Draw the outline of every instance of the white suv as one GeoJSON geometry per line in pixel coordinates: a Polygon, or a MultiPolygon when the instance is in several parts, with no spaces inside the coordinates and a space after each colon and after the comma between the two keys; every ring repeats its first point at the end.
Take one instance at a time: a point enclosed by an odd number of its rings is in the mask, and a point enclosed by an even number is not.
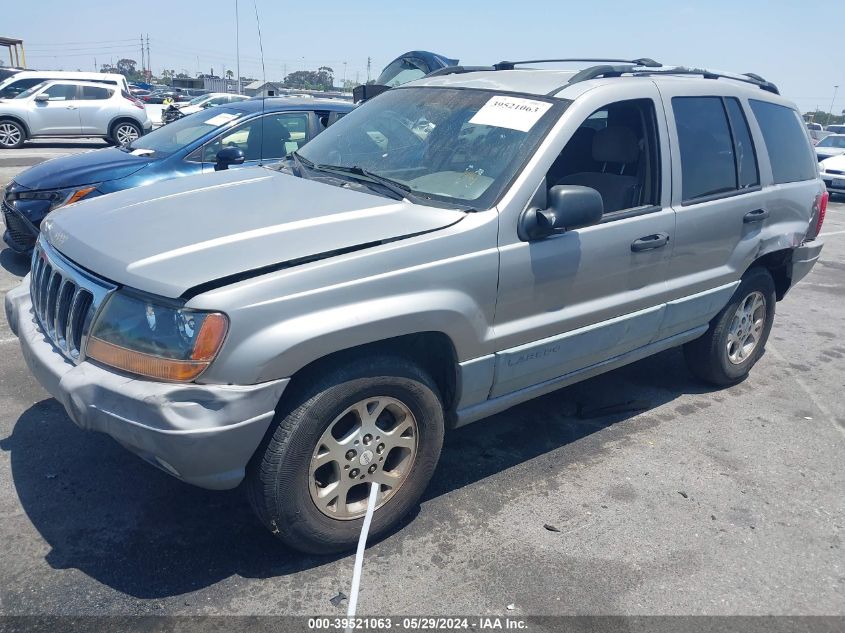
{"type": "Polygon", "coordinates": [[[21,147],[27,138],[42,137],[101,137],[116,144],[125,145],[151,130],[152,125],[143,103],[116,86],[111,86],[96,82],[59,80],[41,82],[11,99],[0,101],[0,149],[12,149],[21,147]]]}

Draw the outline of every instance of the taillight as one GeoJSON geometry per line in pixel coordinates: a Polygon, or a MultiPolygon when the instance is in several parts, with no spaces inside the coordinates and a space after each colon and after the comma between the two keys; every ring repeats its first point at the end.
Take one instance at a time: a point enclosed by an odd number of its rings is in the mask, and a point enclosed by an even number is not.
{"type": "Polygon", "coordinates": [[[813,227],[812,223],[810,229],[805,239],[811,240],[818,236],[821,230],[826,214],[830,192],[826,191],[816,196],[813,207],[813,212],[811,221],[814,225],[813,227]]]}

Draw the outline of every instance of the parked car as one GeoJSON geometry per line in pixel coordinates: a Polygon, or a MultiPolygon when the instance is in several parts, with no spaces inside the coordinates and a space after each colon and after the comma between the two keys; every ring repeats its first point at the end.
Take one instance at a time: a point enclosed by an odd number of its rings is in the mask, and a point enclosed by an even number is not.
{"type": "Polygon", "coordinates": [[[158,91],[142,97],[143,102],[153,104],[162,104],[166,99],[170,99],[175,102],[186,102],[190,100],[190,97],[183,93],[170,90],[166,91],[158,91]]]}
{"type": "Polygon", "coordinates": [[[21,147],[27,139],[43,137],[77,138],[82,137],[100,137],[119,145],[126,145],[150,130],[152,126],[143,104],[128,93],[116,87],[100,83],[62,80],[52,80],[40,83],[19,94],[13,99],[0,101],[0,149],[13,149],[21,147]]]}
{"type": "Polygon", "coordinates": [[[322,100],[265,99],[244,101],[188,116],[119,148],[112,148],[61,157],[40,164],[18,174],[5,190],[3,208],[6,230],[3,238],[8,246],[18,253],[30,253],[35,243],[41,221],[51,211],[70,203],[134,187],[149,185],[161,180],[222,169],[255,166],[279,160],[308,141],[352,109],[352,104],[322,100]]]}
{"type": "Polygon", "coordinates": [[[137,98],[141,98],[148,95],[152,94],[151,91],[141,88],[130,88],[130,93],[137,98]]]}
{"type": "Polygon", "coordinates": [[[830,134],[818,142],[815,146],[815,152],[819,161],[844,153],[845,153],[845,134],[830,134]]]}
{"type": "Polygon", "coordinates": [[[23,69],[15,67],[0,66],[0,82],[1,82],[18,73],[22,71],[23,69]]]}
{"type": "Polygon", "coordinates": [[[832,124],[834,125],[829,125],[825,127],[825,131],[829,132],[832,134],[845,134],[845,124],[832,124]]]}
{"type": "Polygon", "coordinates": [[[242,95],[226,93],[209,93],[204,95],[196,97],[188,102],[177,106],[184,115],[191,114],[210,107],[214,107],[242,101],[249,99],[249,97],[242,95]]]}
{"type": "Polygon", "coordinates": [[[806,126],[812,142],[815,145],[825,137],[830,135],[831,133],[824,130],[823,126],[817,123],[807,122],[806,126]]]}
{"type": "Polygon", "coordinates": [[[152,464],[185,482],[216,490],[244,485],[260,520],[288,545],[311,552],[343,551],[357,543],[371,492],[376,494],[370,537],[386,534],[417,504],[436,468],[445,429],[467,424],[567,385],[681,344],[692,373],[715,386],[741,382],[763,354],[778,301],[811,270],[823,246],[818,236],[828,198],[799,112],[764,79],[661,66],[647,59],[570,71],[520,69],[510,61],[485,71],[458,70],[391,89],[357,108],[274,168],[217,172],[163,182],[60,208],[44,221],[29,275],[5,297],[6,314],[33,373],[81,428],[105,432],[152,464]]]}
{"type": "Polygon", "coordinates": [[[829,193],[832,194],[845,195],[845,152],[824,160],[819,163],[822,178],[829,193]]]}
{"type": "Polygon", "coordinates": [[[77,81],[85,81],[104,84],[129,93],[129,88],[125,76],[118,74],[59,71],[21,71],[0,82],[0,99],[10,99],[40,83],[50,80],[77,81]]]}

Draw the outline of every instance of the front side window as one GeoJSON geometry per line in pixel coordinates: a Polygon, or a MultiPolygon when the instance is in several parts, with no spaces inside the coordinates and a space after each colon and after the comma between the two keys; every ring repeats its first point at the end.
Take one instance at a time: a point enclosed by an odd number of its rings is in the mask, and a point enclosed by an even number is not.
{"type": "Polygon", "coordinates": [[[77,97],[77,86],[70,84],[53,84],[44,90],[41,94],[46,94],[49,101],[64,101],[75,100],[77,97]]]}
{"type": "Polygon", "coordinates": [[[769,102],[751,99],[749,104],[760,126],[769,156],[775,184],[787,183],[813,179],[817,177],[816,159],[806,134],[802,128],[801,118],[797,112],[790,108],[769,102]]]}
{"type": "Polygon", "coordinates": [[[550,126],[570,102],[559,99],[502,94],[487,90],[408,87],[387,91],[346,115],[304,146],[298,155],[317,166],[364,170],[408,188],[417,197],[475,208],[490,208],[531,154],[550,126]]]}
{"type": "Polygon", "coordinates": [[[659,205],[660,193],[659,188],[660,162],[654,101],[647,98],[614,103],[601,108],[588,117],[574,133],[546,175],[547,188],[559,185],[578,185],[593,188],[601,194],[606,214],[641,207],[659,205]]]}
{"type": "Polygon", "coordinates": [[[672,101],[680,149],[682,184],[682,200],[686,202],[715,195],[729,193],[738,189],[737,170],[735,163],[734,147],[726,111],[721,97],[674,97],[672,101]]]}

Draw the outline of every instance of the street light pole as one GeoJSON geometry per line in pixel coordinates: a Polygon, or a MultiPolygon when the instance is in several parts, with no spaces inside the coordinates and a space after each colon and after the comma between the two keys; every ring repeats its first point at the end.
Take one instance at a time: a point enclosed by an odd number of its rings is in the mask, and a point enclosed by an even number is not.
{"type": "Polygon", "coordinates": [[[832,114],[835,101],[839,86],[835,84],[834,88],[834,92],[826,123],[826,126],[829,125],[832,114]]]}
{"type": "Polygon", "coordinates": [[[238,0],[235,0],[236,26],[236,61],[237,83],[238,94],[241,95],[241,78],[239,56],[239,25],[238,4],[238,0]]]}

